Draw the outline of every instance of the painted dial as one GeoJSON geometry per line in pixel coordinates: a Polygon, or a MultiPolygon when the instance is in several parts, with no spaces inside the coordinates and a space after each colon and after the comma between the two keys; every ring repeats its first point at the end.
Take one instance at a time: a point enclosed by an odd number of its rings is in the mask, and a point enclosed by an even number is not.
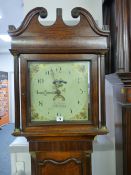
{"type": "Polygon", "coordinates": [[[88,118],[89,88],[88,84],[89,84],[90,65],[90,61],[74,61],[68,62],[29,62],[30,82],[30,103],[31,117],[31,121],[62,121],[60,122],[69,121],[77,121],[88,120],[88,118]]]}

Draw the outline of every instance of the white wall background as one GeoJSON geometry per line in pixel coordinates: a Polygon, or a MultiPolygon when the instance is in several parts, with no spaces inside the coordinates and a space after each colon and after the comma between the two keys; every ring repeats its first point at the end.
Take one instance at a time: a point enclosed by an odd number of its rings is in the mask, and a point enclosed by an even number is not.
{"type": "Polygon", "coordinates": [[[56,8],[62,8],[63,10],[63,19],[66,20],[72,20],[71,14],[71,10],[76,7],[82,7],[88,10],[92,15],[96,21],[99,25],[99,27],[102,27],[102,0],[24,0],[24,15],[26,15],[32,8],[39,7],[45,7],[47,9],[48,13],[47,21],[55,21],[56,13],[56,8]]]}
{"type": "Polygon", "coordinates": [[[14,70],[13,61],[13,57],[9,54],[11,53],[8,52],[4,53],[0,53],[0,71],[4,71],[13,72],[14,70]]]}

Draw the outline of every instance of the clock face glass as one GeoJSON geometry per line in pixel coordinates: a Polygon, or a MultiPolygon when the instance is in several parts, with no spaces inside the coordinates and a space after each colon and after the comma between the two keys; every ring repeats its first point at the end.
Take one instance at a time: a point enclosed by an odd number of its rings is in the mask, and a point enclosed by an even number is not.
{"type": "Polygon", "coordinates": [[[90,92],[90,62],[86,61],[54,62],[33,62],[33,61],[29,63],[28,69],[29,67],[30,91],[30,111],[31,121],[34,122],[42,121],[43,122],[52,121],[61,122],[82,121],[89,120],[89,114],[90,92]]]}

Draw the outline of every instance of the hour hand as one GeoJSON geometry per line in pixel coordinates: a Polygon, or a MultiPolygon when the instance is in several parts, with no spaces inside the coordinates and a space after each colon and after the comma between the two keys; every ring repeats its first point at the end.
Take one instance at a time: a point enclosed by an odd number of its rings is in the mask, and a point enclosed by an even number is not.
{"type": "Polygon", "coordinates": [[[59,84],[59,85],[63,83],[63,84],[67,84],[67,81],[61,80],[55,80],[54,79],[53,84],[59,84]]]}

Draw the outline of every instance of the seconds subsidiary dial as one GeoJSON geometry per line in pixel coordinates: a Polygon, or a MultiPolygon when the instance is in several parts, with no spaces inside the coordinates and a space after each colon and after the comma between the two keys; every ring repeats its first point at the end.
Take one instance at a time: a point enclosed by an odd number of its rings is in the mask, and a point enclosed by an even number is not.
{"type": "Polygon", "coordinates": [[[30,109],[31,121],[41,121],[45,122],[50,121],[64,122],[65,121],[77,121],[88,120],[88,114],[89,92],[89,85],[90,65],[90,61],[73,61],[71,62],[29,62],[30,82],[30,109]]]}

